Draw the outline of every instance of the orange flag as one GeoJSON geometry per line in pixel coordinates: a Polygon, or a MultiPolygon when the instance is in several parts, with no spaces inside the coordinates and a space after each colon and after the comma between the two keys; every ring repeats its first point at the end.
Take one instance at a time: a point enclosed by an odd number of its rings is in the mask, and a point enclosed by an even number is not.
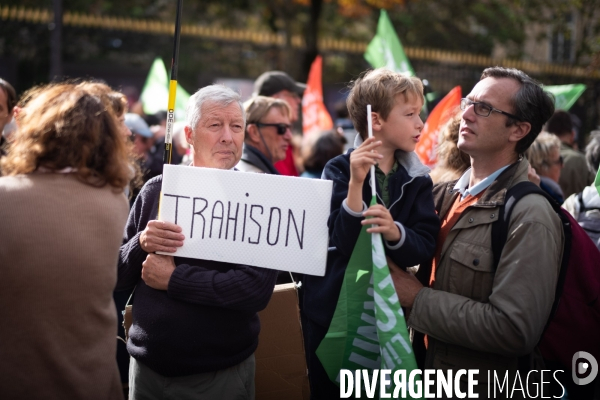
{"type": "Polygon", "coordinates": [[[333,129],[333,122],[323,102],[322,79],[322,56],[317,56],[313,62],[309,74],[307,84],[302,100],[303,134],[306,135],[315,131],[333,129]]]}
{"type": "Polygon", "coordinates": [[[456,109],[460,104],[461,94],[461,89],[458,85],[450,91],[436,106],[432,111],[427,119],[416,147],[415,151],[422,163],[430,167],[436,166],[437,158],[437,145],[440,132],[453,116],[456,109]]]}

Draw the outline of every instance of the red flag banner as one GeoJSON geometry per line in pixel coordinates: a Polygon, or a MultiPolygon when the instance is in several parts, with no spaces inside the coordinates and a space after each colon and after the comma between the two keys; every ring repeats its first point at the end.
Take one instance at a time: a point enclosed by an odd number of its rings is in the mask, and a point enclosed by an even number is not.
{"type": "Polygon", "coordinates": [[[461,89],[458,85],[450,91],[436,106],[432,111],[427,119],[416,147],[415,151],[422,163],[430,167],[436,166],[437,158],[437,146],[440,132],[454,115],[456,108],[460,105],[461,93],[461,89]]]}
{"type": "Polygon", "coordinates": [[[306,90],[305,90],[302,101],[303,132],[305,136],[313,131],[328,130],[333,128],[333,122],[323,102],[322,79],[322,56],[317,56],[313,62],[309,73],[306,90]]]}

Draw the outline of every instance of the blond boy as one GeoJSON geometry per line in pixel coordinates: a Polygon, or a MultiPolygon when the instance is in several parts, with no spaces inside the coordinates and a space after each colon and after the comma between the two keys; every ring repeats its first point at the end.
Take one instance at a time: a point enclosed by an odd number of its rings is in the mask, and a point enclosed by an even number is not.
{"type": "Polygon", "coordinates": [[[345,271],[361,229],[363,225],[373,225],[366,230],[371,233],[380,232],[383,237],[387,255],[398,265],[403,268],[429,261],[433,255],[440,223],[434,208],[432,193],[432,182],[428,175],[429,169],[420,162],[414,151],[424,125],[419,115],[424,100],[422,84],[418,78],[410,77],[382,68],[366,72],[353,83],[347,101],[350,117],[359,134],[355,142],[355,149],[333,159],[325,167],[323,178],[333,180],[333,192],[331,202],[331,213],[328,220],[329,232],[329,250],[326,277],[305,277],[302,306],[305,342],[312,399],[339,398],[339,388],[329,380],[315,353],[329,326],[337,303],[345,271]],[[378,204],[367,207],[371,200],[370,171],[372,165],[376,166],[376,187],[378,204]],[[368,117],[372,120],[373,138],[367,138],[368,117]],[[371,115],[367,115],[367,104],[372,106],[371,115]]]}

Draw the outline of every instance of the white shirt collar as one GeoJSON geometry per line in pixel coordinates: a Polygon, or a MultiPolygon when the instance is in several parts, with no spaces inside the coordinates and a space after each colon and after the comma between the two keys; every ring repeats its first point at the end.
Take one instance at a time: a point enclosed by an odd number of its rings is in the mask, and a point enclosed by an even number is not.
{"type": "Polygon", "coordinates": [[[471,168],[468,168],[457,182],[453,189],[453,192],[459,191],[461,195],[461,200],[465,199],[469,195],[476,196],[489,187],[505,169],[509,167],[509,165],[505,165],[507,166],[502,167],[475,185],[471,188],[469,188],[469,184],[471,173],[471,168]]]}

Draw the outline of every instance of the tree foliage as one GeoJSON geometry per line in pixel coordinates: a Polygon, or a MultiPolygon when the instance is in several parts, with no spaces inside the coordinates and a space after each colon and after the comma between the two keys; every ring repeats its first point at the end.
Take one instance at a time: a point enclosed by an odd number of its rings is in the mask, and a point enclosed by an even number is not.
{"type": "MultiPolygon", "coordinates": [[[[381,7],[387,10],[404,46],[432,48],[491,55],[496,45],[503,45],[509,57],[522,57],[527,30],[535,25],[542,26],[540,39],[549,39],[551,34],[560,33],[566,37],[575,33],[578,39],[574,45],[575,62],[598,67],[600,63],[600,0],[298,0],[184,0],[183,23],[209,25],[226,28],[265,31],[281,34],[285,39],[285,47],[276,46],[258,51],[250,45],[240,44],[224,46],[220,43],[183,37],[180,65],[181,79],[193,81],[199,73],[235,76],[255,75],[258,70],[270,68],[286,70],[299,80],[305,79],[312,61],[319,51],[319,38],[329,37],[366,42],[374,36],[381,7]],[[574,33],[565,15],[577,15],[581,30],[574,33]],[[291,44],[294,36],[301,36],[305,45],[300,49],[291,44]]],[[[134,67],[147,66],[155,56],[170,57],[171,38],[136,34],[131,32],[68,28],[64,34],[64,58],[66,62],[84,62],[126,64],[134,67]]],[[[48,26],[28,24],[8,23],[0,23],[0,56],[11,56],[19,59],[19,71],[31,71],[29,79],[42,80],[48,68],[48,26]]],[[[63,10],[89,14],[173,21],[175,16],[176,0],[63,0],[63,10]]],[[[340,70],[353,74],[365,66],[359,55],[329,54],[327,65],[337,64],[340,70]],[[352,58],[355,64],[350,70],[344,59],[352,58]]],[[[2,0],[2,4],[38,8],[52,9],[52,0],[2,0]]]]}

